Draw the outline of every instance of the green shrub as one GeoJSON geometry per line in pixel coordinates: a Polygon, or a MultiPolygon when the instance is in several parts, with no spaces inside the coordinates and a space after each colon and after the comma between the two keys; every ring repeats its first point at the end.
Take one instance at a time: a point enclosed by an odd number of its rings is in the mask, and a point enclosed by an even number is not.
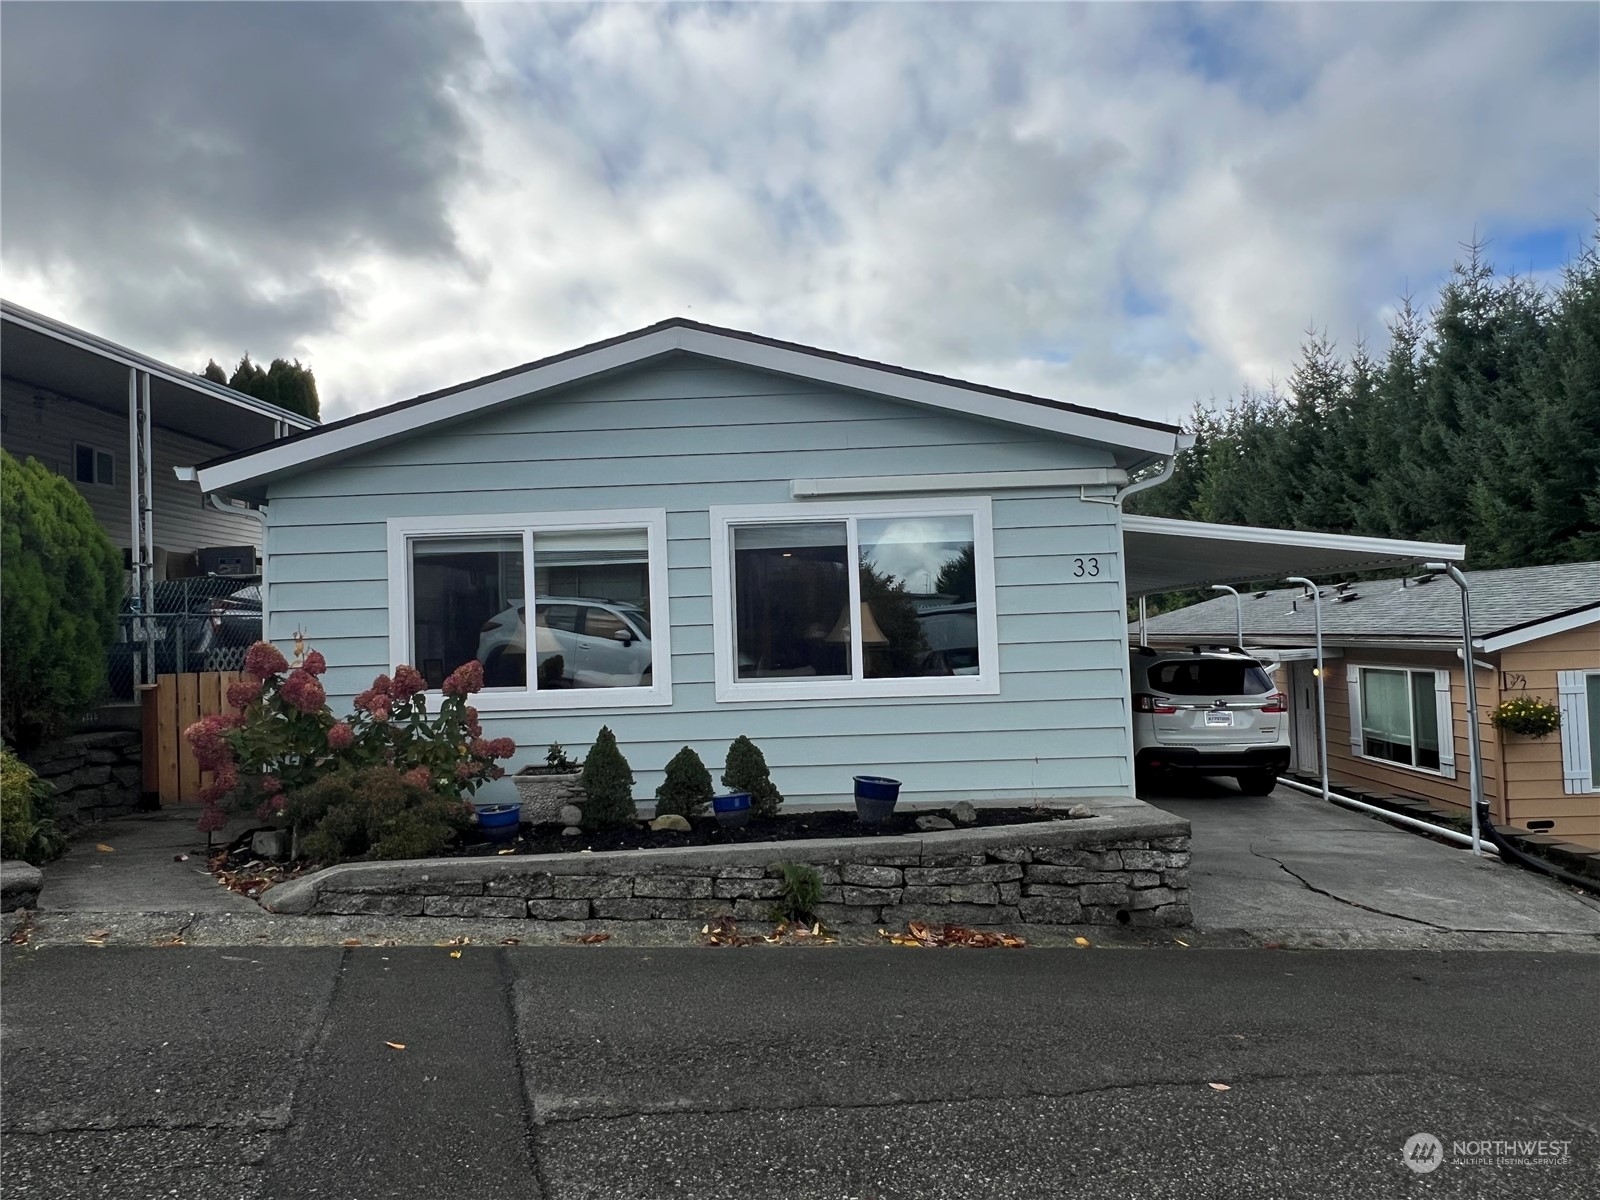
{"type": "Polygon", "coordinates": [[[772,920],[796,923],[810,923],[814,918],[814,910],[821,901],[823,884],[819,872],[808,864],[784,862],[779,864],[782,872],[782,889],[771,911],[772,920]]]}
{"type": "Polygon", "coordinates": [[[5,664],[0,684],[0,723],[7,741],[23,751],[36,745],[92,706],[102,692],[106,676],[106,650],[116,635],[116,619],[124,588],[122,556],[98,524],[89,505],[72,483],[31,458],[23,462],[0,450],[0,607],[5,614],[0,629],[0,660],[5,664]]]}
{"type": "Polygon", "coordinates": [[[760,750],[748,737],[741,735],[730,745],[721,782],[733,792],[750,793],[752,814],[757,817],[767,818],[776,817],[784,798],[773,783],[764,756],[760,750]]]}
{"type": "Polygon", "coordinates": [[[665,770],[665,781],[656,789],[656,812],[658,816],[671,814],[689,818],[703,814],[707,808],[713,793],[711,776],[700,757],[692,748],[684,746],[669,762],[665,770]]]}
{"type": "Polygon", "coordinates": [[[471,803],[458,799],[447,799],[429,788],[417,784],[392,767],[371,767],[327,774],[287,797],[284,814],[302,832],[301,852],[310,861],[327,864],[354,859],[391,859],[424,858],[442,853],[454,843],[470,822],[471,803]]]}
{"type": "Polygon", "coordinates": [[[602,727],[595,743],[585,758],[581,780],[586,796],[583,806],[584,825],[593,829],[622,827],[637,821],[638,816],[632,790],[634,777],[629,764],[618,748],[615,736],[608,727],[602,727]]]}
{"type": "Polygon", "coordinates": [[[54,794],[51,786],[38,779],[34,772],[8,748],[0,748],[0,857],[23,860],[39,865],[57,858],[64,852],[66,840],[54,824],[54,794]]]}

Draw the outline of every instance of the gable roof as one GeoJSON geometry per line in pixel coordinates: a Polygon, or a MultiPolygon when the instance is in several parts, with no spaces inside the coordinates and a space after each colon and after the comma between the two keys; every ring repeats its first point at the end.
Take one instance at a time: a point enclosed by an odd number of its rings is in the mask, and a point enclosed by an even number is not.
{"type": "MultiPolygon", "coordinates": [[[[1465,572],[1470,590],[1474,638],[1491,651],[1600,620],[1600,561],[1465,572]]],[[[1323,588],[1322,619],[1324,639],[1334,644],[1390,639],[1459,641],[1461,630],[1460,591],[1445,577],[1422,585],[1397,579],[1351,583],[1346,591],[1356,598],[1334,603],[1331,589],[1323,588]]],[[[1305,589],[1296,588],[1241,595],[1246,637],[1310,641],[1314,635],[1314,607],[1302,597],[1305,589]]],[[[1175,637],[1232,642],[1237,637],[1235,597],[1226,594],[1146,620],[1147,635],[1165,640],[1175,637]]]]}
{"type": "Polygon", "coordinates": [[[1129,466],[1174,453],[1184,436],[1176,426],[904,368],[681,318],[673,319],[325,425],[260,449],[221,457],[200,465],[196,474],[205,491],[225,490],[340,457],[414,433],[436,423],[480,415],[507,403],[679,352],[791,376],[1121,448],[1129,466]]]}

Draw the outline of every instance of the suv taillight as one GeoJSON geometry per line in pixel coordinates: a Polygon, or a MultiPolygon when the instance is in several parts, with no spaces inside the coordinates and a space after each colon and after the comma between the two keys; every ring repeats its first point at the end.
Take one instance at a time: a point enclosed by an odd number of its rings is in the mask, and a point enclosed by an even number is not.
{"type": "Polygon", "coordinates": [[[1287,699],[1284,693],[1278,692],[1269,697],[1261,709],[1262,713],[1285,713],[1287,709],[1287,699]]]}
{"type": "Polygon", "coordinates": [[[1168,698],[1149,694],[1140,693],[1133,696],[1135,711],[1143,713],[1168,714],[1176,713],[1177,709],[1168,698]]]}

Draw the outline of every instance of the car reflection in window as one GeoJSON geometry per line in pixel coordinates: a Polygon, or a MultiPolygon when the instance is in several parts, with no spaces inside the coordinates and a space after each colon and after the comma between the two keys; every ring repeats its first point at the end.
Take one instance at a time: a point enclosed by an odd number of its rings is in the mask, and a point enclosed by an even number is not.
{"type": "MultiPolygon", "coordinates": [[[[653,676],[649,618],[642,608],[629,604],[585,597],[546,597],[535,601],[536,680],[538,689],[651,686],[653,676]]],[[[526,604],[519,604],[502,611],[483,625],[477,656],[484,665],[486,687],[522,687],[527,655],[526,604]]]]}

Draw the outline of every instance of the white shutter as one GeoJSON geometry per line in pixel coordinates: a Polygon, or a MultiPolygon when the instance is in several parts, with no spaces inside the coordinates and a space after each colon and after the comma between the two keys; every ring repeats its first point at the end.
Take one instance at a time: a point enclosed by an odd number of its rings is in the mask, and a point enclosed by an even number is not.
{"type": "Polygon", "coordinates": [[[1362,725],[1359,686],[1359,668],[1347,664],[1346,669],[1349,701],[1349,726],[1351,750],[1353,755],[1359,756],[1362,752],[1362,725]]]}
{"type": "MultiPolygon", "coordinates": [[[[1450,672],[1446,670],[1435,670],[1436,712],[1438,727],[1439,769],[1443,778],[1456,778],[1456,769],[1450,672]]],[[[1467,686],[1471,686],[1476,682],[1468,679],[1467,686]]]]}
{"type": "Polygon", "coordinates": [[[1572,670],[1558,672],[1558,694],[1560,711],[1564,789],[1566,794],[1581,794],[1593,791],[1593,747],[1589,746],[1586,683],[1586,672],[1572,670]]]}

